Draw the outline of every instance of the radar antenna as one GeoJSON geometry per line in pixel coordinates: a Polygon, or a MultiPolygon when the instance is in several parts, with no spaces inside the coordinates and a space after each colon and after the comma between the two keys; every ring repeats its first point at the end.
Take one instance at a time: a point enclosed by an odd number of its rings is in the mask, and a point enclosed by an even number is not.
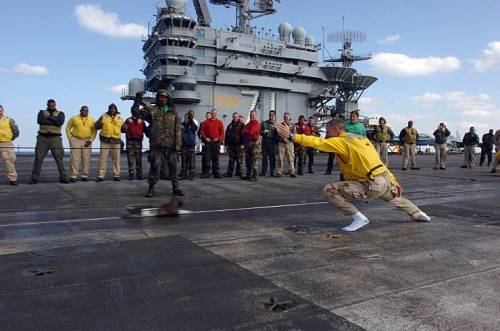
{"type": "Polygon", "coordinates": [[[239,32],[247,34],[252,34],[253,30],[250,24],[251,21],[255,19],[263,16],[270,15],[276,13],[276,9],[274,7],[274,1],[279,2],[280,4],[281,0],[255,0],[253,6],[249,5],[250,0],[210,0],[210,3],[216,5],[223,5],[227,7],[231,6],[236,7],[236,26],[234,29],[235,32],[239,32]]]}
{"type": "MultiPolygon", "coordinates": [[[[342,44],[342,48],[338,50],[342,52],[339,58],[331,58],[326,60],[325,62],[341,62],[344,68],[345,67],[351,68],[354,62],[359,61],[368,60],[372,58],[372,55],[358,56],[353,54],[352,43],[355,42],[361,43],[366,41],[367,37],[365,33],[361,31],[347,30],[340,31],[335,31],[328,34],[327,39],[328,42],[339,42],[342,44]]],[[[342,18],[342,19],[344,23],[344,18],[342,18]]]]}

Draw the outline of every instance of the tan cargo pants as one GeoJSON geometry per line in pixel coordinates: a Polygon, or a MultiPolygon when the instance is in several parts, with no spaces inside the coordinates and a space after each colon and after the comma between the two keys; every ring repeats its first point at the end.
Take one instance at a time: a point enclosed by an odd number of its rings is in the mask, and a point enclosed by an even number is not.
{"type": "Polygon", "coordinates": [[[470,168],[471,168],[475,167],[476,163],[476,157],[475,146],[464,146],[464,165],[470,168]]]}
{"type": "Polygon", "coordinates": [[[392,183],[389,175],[386,171],[385,173],[375,176],[373,181],[366,182],[348,181],[343,181],[329,184],[324,187],[323,191],[329,201],[343,211],[346,216],[351,216],[360,211],[350,202],[355,200],[374,199],[380,198],[401,210],[412,216],[421,211],[413,203],[399,194],[397,189],[392,183]]]}
{"type": "Polygon", "coordinates": [[[375,144],[374,145],[383,163],[387,166],[388,164],[388,148],[389,144],[388,143],[380,142],[375,142],[375,144]]]}
{"type": "Polygon", "coordinates": [[[416,167],[416,144],[412,144],[404,143],[404,147],[403,162],[402,166],[403,168],[407,168],[408,163],[410,160],[411,168],[416,167]]]}
{"type": "Polygon", "coordinates": [[[445,144],[435,144],[435,168],[444,168],[446,165],[446,159],[447,145],[445,144]]]}
{"type": "Polygon", "coordinates": [[[279,142],[278,147],[278,160],[277,165],[276,174],[282,175],[282,174],[284,167],[284,162],[285,156],[287,162],[290,173],[291,174],[295,174],[294,159],[294,145],[295,144],[291,143],[286,144],[282,142],[279,142]]]}
{"type": "Polygon", "coordinates": [[[119,177],[121,168],[120,165],[120,144],[110,144],[101,142],[101,150],[99,160],[98,178],[104,179],[106,173],[108,156],[111,154],[112,159],[113,163],[113,177],[119,177]]]}
{"type": "Polygon", "coordinates": [[[70,178],[76,179],[81,165],[82,169],[82,178],[89,178],[89,172],[91,156],[91,146],[85,147],[86,139],[82,139],[74,137],[71,137],[69,140],[71,149],[71,153],[70,162],[71,173],[70,178]]]}
{"type": "Polygon", "coordinates": [[[4,163],[6,175],[8,181],[17,181],[17,173],[15,167],[16,156],[14,152],[14,147],[13,142],[0,142],[0,156],[4,163]]]}

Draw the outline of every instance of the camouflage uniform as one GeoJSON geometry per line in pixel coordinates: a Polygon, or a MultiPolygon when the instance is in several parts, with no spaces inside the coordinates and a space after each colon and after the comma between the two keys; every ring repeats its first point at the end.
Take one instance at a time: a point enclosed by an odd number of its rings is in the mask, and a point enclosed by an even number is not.
{"type": "MultiPolygon", "coordinates": [[[[150,150],[148,160],[150,163],[149,181],[150,186],[156,184],[160,178],[162,162],[165,162],[169,169],[171,176],[172,188],[174,192],[179,189],[179,183],[177,175],[177,153],[181,148],[181,133],[179,121],[177,117],[177,112],[172,105],[165,105],[165,107],[144,105],[143,109],[140,111],[146,121],[150,123],[150,150]]],[[[134,107],[138,107],[137,101],[134,107]]]]}
{"type": "Polygon", "coordinates": [[[256,142],[249,142],[249,143],[245,145],[245,162],[247,174],[247,177],[251,178],[252,176],[253,178],[257,177],[257,162],[259,157],[260,151],[260,145],[259,141],[254,141],[256,142]]]}

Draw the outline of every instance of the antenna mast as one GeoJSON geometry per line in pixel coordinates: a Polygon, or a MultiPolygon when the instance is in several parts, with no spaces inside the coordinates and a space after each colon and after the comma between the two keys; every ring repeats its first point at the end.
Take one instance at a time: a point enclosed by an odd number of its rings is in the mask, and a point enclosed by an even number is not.
{"type": "MultiPolygon", "coordinates": [[[[255,0],[253,6],[249,6],[249,0],[210,0],[210,3],[216,5],[223,5],[227,7],[231,6],[236,7],[236,26],[233,31],[240,32],[246,34],[252,34],[252,28],[250,22],[255,19],[263,16],[272,14],[276,13],[276,9],[274,9],[274,0],[255,0]]],[[[276,2],[280,3],[280,0],[276,0],[276,2]]]]}

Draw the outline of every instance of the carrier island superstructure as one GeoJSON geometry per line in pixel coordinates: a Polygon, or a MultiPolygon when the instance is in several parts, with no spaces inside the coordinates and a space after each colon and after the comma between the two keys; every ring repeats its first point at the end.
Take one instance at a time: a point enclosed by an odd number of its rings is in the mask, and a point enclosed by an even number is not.
{"type": "Polygon", "coordinates": [[[210,5],[222,5],[236,8],[236,24],[226,29],[213,28],[208,4],[203,0],[194,0],[193,4],[197,15],[196,19],[187,14],[187,0],[167,0],[164,6],[157,7],[156,22],[145,40],[143,48],[145,64],[142,71],[146,79],[133,78],[122,94],[122,100],[132,100],[137,92],[144,92],[153,100],[154,93],[159,89],[168,89],[180,115],[192,109],[198,119],[202,119],[207,111],[215,108],[226,124],[231,120],[232,113],[237,112],[248,117],[250,110],[256,110],[259,119],[266,119],[268,110],[277,110],[279,120],[285,111],[291,113],[292,120],[297,120],[299,115],[314,116],[324,119],[336,113],[341,114],[357,109],[357,102],[363,91],[376,81],[376,77],[361,75],[352,66],[353,62],[369,58],[353,56],[349,37],[342,41],[341,56],[336,59],[330,59],[328,65],[321,65],[319,61],[320,45],[301,27],[294,28],[287,22],[280,24],[275,34],[270,31],[250,25],[255,18],[276,13],[275,3],[271,0],[238,0],[210,0],[210,5]]]}

